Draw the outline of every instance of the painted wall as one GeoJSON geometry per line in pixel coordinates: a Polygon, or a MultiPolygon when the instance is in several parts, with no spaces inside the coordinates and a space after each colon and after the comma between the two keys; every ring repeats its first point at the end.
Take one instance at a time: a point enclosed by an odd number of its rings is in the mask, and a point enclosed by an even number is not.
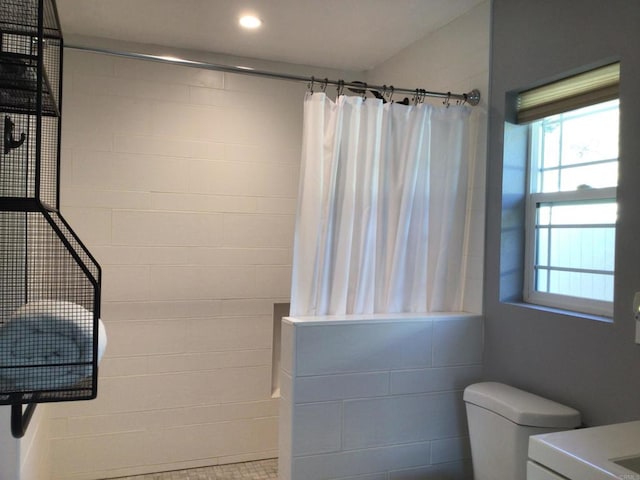
{"type": "Polygon", "coordinates": [[[100,371],[98,400],[50,405],[52,479],[103,478],[277,456],[277,400],[271,397],[273,303],[288,301],[295,203],[297,194],[304,85],[82,52],[65,50],[61,204],[64,215],[103,266],[103,318],[110,341],[100,371]]]}
{"type": "MultiPolygon", "coordinates": [[[[463,305],[465,312],[482,313],[483,268],[484,258],[485,188],[487,117],[489,73],[490,1],[486,1],[433,33],[422,38],[379,66],[368,72],[367,81],[372,84],[383,84],[414,88],[424,88],[434,91],[467,92],[475,88],[480,90],[482,97],[481,104],[473,109],[471,139],[475,138],[475,158],[470,168],[467,208],[468,223],[464,257],[465,271],[465,283],[463,305]]],[[[395,95],[394,100],[402,100],[402,96],[395,95]]],[[[441,100],[433,100],[434,104],[440,104],[441,100]]]]}
{"type": "Polygon", "coordinates": [[[597,0],[563,1],[494,0],[492,6],[491,94],[489,132],[485,306],[486,322],[485,377],[509,383],[570,405],[581,411],[587,424],[594,425],[640,418],[640,384],[637,380],[637,372],[640,368],[640,346],[634,345],[634,324],[631,310],[633,292],[640,290],[640,245],[638,241],[640,193],[640,138],[637,133],[640,127],[640,98],[637,94],[637,86],[640,82],[640,57],[636,49],[640,39],[640,3],[621,0],[602,2],[597,0]],[[617,226],[614,319],[611,323],[522,306],[507,288],[511,272],[519,268],[518,252],[522,250],[522,229],[515,215],[506,214],[521,209],[524,180],[521,167],[512,164],[515,157],[509,151],[512,139],[505,140],[505,116],[509,94],[565,76],[572,73],[616,60],[621,60],[621,87],[620,174],[618,193],[619,217],[617,226]],[[503,169],[503,156],[509,168],[503,169]]]}

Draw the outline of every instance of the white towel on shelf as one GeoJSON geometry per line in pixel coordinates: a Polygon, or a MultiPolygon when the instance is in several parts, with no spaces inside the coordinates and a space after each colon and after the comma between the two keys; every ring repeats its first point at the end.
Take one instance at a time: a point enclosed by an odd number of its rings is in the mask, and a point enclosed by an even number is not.
{"type": "MultiPolygon", "coordinates": [[[[23,391],[36,390],[47,390],[71,387],[92,374],[93,344],[93,313],[74,303],[50,300],[42,300],[28,303],[16,310],[5,324],[0,327],[0,384],[5,388],[13,388],[23,391]]],[[[99,320],[98,349],[98,363],[106,346],[106,333],[101,320],[99,320]]]]}

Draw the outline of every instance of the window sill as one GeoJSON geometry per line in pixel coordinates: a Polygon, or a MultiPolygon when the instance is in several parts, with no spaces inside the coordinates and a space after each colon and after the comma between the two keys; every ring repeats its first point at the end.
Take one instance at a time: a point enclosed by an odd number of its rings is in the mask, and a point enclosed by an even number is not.
{"type": "Polygon", "coordinates": [[[522,308],[560,315],[588,320],[597,321],[599,322],[613,324],[614,322],[613,318],[604,316],[591,314],[569,310],[521,302],[502,302],[503,304],[510,305],[520,308],[522,308]]]}

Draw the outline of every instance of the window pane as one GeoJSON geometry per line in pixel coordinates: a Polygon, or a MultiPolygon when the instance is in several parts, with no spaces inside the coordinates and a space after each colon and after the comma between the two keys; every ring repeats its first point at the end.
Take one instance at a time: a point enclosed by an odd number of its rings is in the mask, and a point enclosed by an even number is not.
{"type": "Polygon", "coordinates": [[[538,205],[537,212],[537,225],[549,225],[551,222],[551,217],[552,205],[542,204],[538,205]]]}
{"type": "Polygon", "coordinates": [[[536,242],[536,265],[545,266],[549,266],[549,243],[550,229],[546,228],[540,228],[537,235],[536,242]]]}
{"type": "Polygon", "coordinates": [[[560,191],[571,191],[586,187],[597,188],[604,188],[617,185],[618,181],[618,161],[613,162],[599,163],[570,168],[565,168],[561,170],[560,191]]]}
{"type": "Polygon", "coordinates": [[[548,270],[541,269],[536,271],[536,291],[541,292],[548,292],[549,287],[548,282],[549,274],[548,270]]]}
{"type": "Polygon", "coordinates": [[[550,255],[550,266],[564,268],[613,271],[613,246],[615,242],[615,228],[560,228],[551,230],[550,255]]]}
{"type": "Polygon", "coordinates": [[[613,279],[615,251],[615,225],[617,205],[614,200],[588,202],[550,202],[539,204],[536,213],[535,255],[534,266],[536,291],[608,301],[613,297],[613,279]]]}
{"type": "Polygon", "coordinates": [[[560,122],[557,120],[543,120],[543,157],[541,166],[542,169],[559,166],[560,160],[560,144],[561,134],[560,122]]]}
{"type": "Polygon", "coordinates": [[[588,186],[592,188],[613,187],[617,185],[618,173],[618,156],[619,100],[607,102],[554,116],[532,123],[532,130],[536,133],[531,138],[538,138],[538,147],[532,149],[531,165],[535,184],[531,186],[533,193],[541,192],[546,193],[562,191],[571,191],[588,186]]]}
{"type": "Polygon", "coordinates": [[[616,100],[605,104],[588,107],[568,114],[563,114],[562,129],[562,164],[566,165],[618,158],[618,126],[619,118],[616,100]]]}
{"type": "Polygon", "coordinates": [[[558,203],[551,203],[541,204],[540,207],[545,207],[550,209],[549,220],[547,224],[554,225],[584,225],[607,224],[615,224],[617,213],[617,203],[613,200],[610,200],[601,202],[567,203],[562,204],[558,203]]]}
{"type": "Polygon", "coordinates": [[[548,292],[558,294],[604,301],[613,301],[613,275],[560,271],[551,270],[549,273],[549,287],[548,292]]]}
{"type": "Polygon", "coordinates": [[[541,188],[542,188],[541,192],[550,193],[559,191],[559,169],[552,169],[541,172],[541,188]]]}

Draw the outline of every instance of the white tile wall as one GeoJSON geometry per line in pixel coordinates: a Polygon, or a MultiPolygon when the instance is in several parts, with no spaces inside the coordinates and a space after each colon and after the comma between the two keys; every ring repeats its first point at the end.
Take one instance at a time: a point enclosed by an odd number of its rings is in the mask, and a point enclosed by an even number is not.
{"type": "Polygon", "coordinates": [[[316,375],[383,370],[394,368],[417,368],[431,365],[431,348],[432,322],[405,322],[399,321],[391,331],[386,324],[355,325],[344,325],[339,328],[329,329],[323,326],[308,326],[298,333],[297,343],[297,375],[316,375]],[[331,355],[327,355],[327,346],[331,346],[331,355]]]}
{"type": "Polygon", "coordinates": [[[288,318],[283,322],[281,377],[282,388],[280,428],[280,480],[344,480],[348,479],[401,480],[437,477],[462,479],[471,478],[470,453],[462,390],[480,379],[483,342],[482,316],[472,314],[434,314],[419,319],[363,320],[311,322],[288,318]]]}
{"type": "Polygon", "coordinates": [[[314,455],[294,458],[291,478],[313,480],[338,479],[342,480],[346,477],[357,477],[357,475],[375,473],[382,475],[385,470],[397,470],[407,467],[412,467],[422,465],[430,458],[430,446],[428,442],[405,445],[398,445],[322,455],[314,455]]]}
{"type": "MultiPolygon", "coordinates": [[[[48,437],[46,433],[49,427],[49,418],[47,404],[40,404],[36,409],[27,429],[24,436],[20,440],[12,439],[19,452],[18,458],[20,467],[17,472],[13,473],[12,470],[11,462],[3,462],[0,471],[0,478],[10,480],[14,479],[23,480],[39,480],[46,479],[49,474],[48,468],[49,464],[49,450],[48,437]]],[[[11,446],[6,451],[3,445],[2,454],[11,452],[11,446]]],[[[8,427],[2,432],[8,435],[10,429],[8,427]]],[[[3,407],[7,409],[10,407],[3,407]]]]}
{"type": "Polygon", "coordinates": [[[354,398],[373,397],[389,394],[389,375],[385,372],[368,372],[363,373],[326,375],[297,378],[295,386],[295,398],[300,403],[354,398]]]}
{"type": "Polygon", "coordinates": [[[271,350],[273,302],[289,301],[291,255],[301,136],[302,102],[306,85],[260,79],[242,80],[228,74],[69,50],[65,52],[61,210],[103,266],[103,317],[110,343],[100,370],[98,400],[50,405],[52,480],[103,478],[221,463],[273,457],[277,454],[277,400],[271,398],[271,350]]]}
{"type": "Polygon", "coordinates": [[[433,324],[434,332],[433,355],[433,366],[445,366],[460,365],[481,364],[482,360],[482,343],[476,340],[483,338],[483,324],[470,318],[450,319],[442,320],[434,320],[433,324]]]}
{"type": "Polygon", "coordinates": [[[342,410],[343,406],[342,402],[323,402],[303,404],[294,406],[292,429],[293,446],[292,455],[296,457],[321,453],[338,452],[341,448],[341,438],[342,410]]]}

